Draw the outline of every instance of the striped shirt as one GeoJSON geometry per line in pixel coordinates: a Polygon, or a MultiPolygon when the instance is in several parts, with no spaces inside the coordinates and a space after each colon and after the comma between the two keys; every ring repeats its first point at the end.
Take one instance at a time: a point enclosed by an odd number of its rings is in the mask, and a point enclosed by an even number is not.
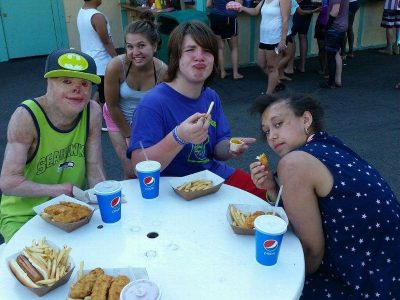
{"type": "Polygon", "coordinates": [[[399,0],[386,0],[385,2],[384,9],[387,10],[400,10],[399,5],[399,0]]]}

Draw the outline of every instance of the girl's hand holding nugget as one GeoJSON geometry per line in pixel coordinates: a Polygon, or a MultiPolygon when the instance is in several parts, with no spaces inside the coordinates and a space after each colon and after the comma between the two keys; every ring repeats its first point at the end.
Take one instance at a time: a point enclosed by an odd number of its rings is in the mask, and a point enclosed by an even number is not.
{"type": "Polygon", "coordinates": [[[262,189],[264,189],[272,192],[276,190],[276,183],[274,178],[273,173],[269,168],[263,165],[260,161],[257,161],[251,164],[250,165],[250,169],[251,177],[253,181],[257,188],[262,189]]]}

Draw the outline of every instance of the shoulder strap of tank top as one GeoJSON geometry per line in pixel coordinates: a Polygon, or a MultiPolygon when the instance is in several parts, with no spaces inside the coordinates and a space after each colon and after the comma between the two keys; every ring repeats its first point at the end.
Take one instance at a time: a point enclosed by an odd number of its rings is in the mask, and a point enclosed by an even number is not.
{"type": "Polygon", "coordinates": [[[157,85],[158,80],[157,76],[158,77],[156,73],[156,69],[155,64],[153,59],[153,64],[154,78],[155,85],[157,85]]]}
{"type": "Polygon", "coordinates": [[[130,69],[132,65],[132,61],[131,60],[125,75],[125,79],[126,79],[129,73],[130,69]]]}

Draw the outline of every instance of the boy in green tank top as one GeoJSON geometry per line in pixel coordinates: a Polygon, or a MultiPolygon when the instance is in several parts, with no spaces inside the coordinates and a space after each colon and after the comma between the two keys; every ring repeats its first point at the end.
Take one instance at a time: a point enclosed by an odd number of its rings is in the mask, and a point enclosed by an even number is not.
{"type": "Polygon", "coordinates": [[[0,205],[0,232],[7,243],[16,231],[34,216],[33,207],[61,194],[72,195],[72,187],[76,186],[82,189],[93,186],[104,178],[101,145],[101,110],[99,105],[90,99],[92,83],[96,84],[100,83],[100,79],[96,74],[96,64],[91,57],[79,51],[71,49],[60,49],[51,53],[47,58],[44,77],[47,78],[47,91],[45,95],[31,100],[27,100],[17,107],[10,120],[7,133],[7,142],[0,179],[0,187],[3,193],[0,205]]]}

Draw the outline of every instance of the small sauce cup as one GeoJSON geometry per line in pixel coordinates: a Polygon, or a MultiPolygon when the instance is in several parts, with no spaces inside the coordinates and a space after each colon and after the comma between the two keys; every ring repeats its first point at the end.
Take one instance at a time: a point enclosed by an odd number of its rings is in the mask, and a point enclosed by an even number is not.
{"type": "Polygon", "coordinates": [[[243,140],[242,140],[238,138],[231,138],[230,141],[230,150],[233,152],[239,152],[241,148],[244,144],[243,140]]]}

